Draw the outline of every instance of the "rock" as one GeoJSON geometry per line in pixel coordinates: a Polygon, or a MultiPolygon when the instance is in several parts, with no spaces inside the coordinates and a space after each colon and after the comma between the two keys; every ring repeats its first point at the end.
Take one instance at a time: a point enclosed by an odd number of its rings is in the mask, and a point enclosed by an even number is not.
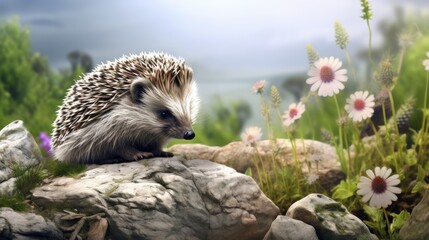
{"type": "Polygon", "coordinates": [[[79,212],[87,214],[105,213],[109,224],[108,236],[114,239],[261,239],[268,230],[272,222],[279,213],[279,209],[261,192],[257,185],[251,177],[241,174],[228,167],[205,160],[193,160],[185,161],[174,158],[156,158],[137,162],[116,164],[94,165],[79,179],[64,177],[53,179],[51,183],[35,189],[32,194],[32,200],[39,206],[43,208],[75,209],[79,212]]]}
{"type": "Polygon", "coordinates": [[[44,219],[42,216],[31,213],[18,213],[9,208],[0,208],[0,239],[23,239],[28,240],[32,239],[36,240],[51,239],[63,239],[62,232],[49,220],[44,219]]]}
{"type": "MultiPolygon", "coordinates": [[[[239,172],[243,173],[249,168],[253,168],[252,160],[256,159],[257,155],[260,155],[261,159],[270,159],[275,156],[278,162],[284,165],[294,163],[292,146],[290,140],[286,139],[276,139],[275,141],[269,140],[265,140],[257,142],[257,151],[252,147],[245,144],[241,141],[234,142],[222,147],[215,147],[198,144],[176,144],[167,150],[172,152],[177,156],[182,156],[186,159],[206,159],[214,162],[223,164],[233,168],[239,172]]],[[[298,161],[300,162],[304,173],[308,173],[310,165],[310,171],[319,175],[318,181],[327,191],[331,191],[332,188],[340,183],[345,177],[340,168],[336,150],[333,146],[320,142],[311,140],[296,139],[296,149],[298,161]]],[[[269,166],[265,166],[265,169],[269,169],[269,166]]],[[[252,169],[253,173],[257,169],[252,169]]]]}
{"type": "Polygon", "coordinates": [[[429,190],[426,190],[422,199],[413,209],[410,218],[404,225],[401,229],[399,233],[399,238],[403,240],[412,240],[429,239],[429,190]]]}
{"type": "MultiPolygon", "coordinates": [[[[177,155],[183,156],[186,159],[204,159],[229,166],[240,172],[244,172],[247,168],[251,166],[251,159],[257,152],[263,157],[271,157],[274,148],[277,158],[287,164],[294,162],[291,143],[289,139],[276,139],[275,141],[265,140],[257,142],[258,151],[256,152],[253,147],[247,145],[241,141],[232,142],[225,146],[221,147],[215,147],[198,144],[177,144],[167,149],[177,155]]],[[[332,146],[318,141],[297,139],[296,142],[296,149],[299,162],[304,163],[305,161],[318,162],[319,171],[335,169],[340,169],[336,149],[332,146]]],[[[312,164],[312,170],[316,170],[316,164],[312,164]]],[[[304,172],[309,171],[305,167],[304,172]]]]}
{"type": "Polygon", "coordinates": [[[375,235],[371,234],[368,228],[360,219],[348,212],[346,208],[341,204],[321,194],[309,194],[309,195],[291,205],[286,214],[288,216],[295,219],[300,220],[314,227],[320,240],[334,240],[365,239],[378,239],[375,235]]]}
{"type": "Polygon", "coordinates": [[[274,221],[271,226],[264,238],[264,240],[319,240],[316,234],[314,227],[303,222],[298,220],[296,220],[286,216],[278,216],[274,221]]]}
{"type": "Polygon", "coordinates": [[[42,157],[40,150],[37,144],[32,136],[27,130],[24,126],[23,121],[17,120],[4,127],[0,132],[0,183],[9,179],[12,175],[12,167],[17,164],[21,166],[33,166],[39,164],[42,157]]]}
{"type": "Polygon", "coordinates": [[[16,178],[10,178],[10,179],[5,181],[1,183],[0,184],[0,196],[4,196],[7,195],[11,196],[11,195],[15,194],[16,190],[15,185],[16,178]]]}

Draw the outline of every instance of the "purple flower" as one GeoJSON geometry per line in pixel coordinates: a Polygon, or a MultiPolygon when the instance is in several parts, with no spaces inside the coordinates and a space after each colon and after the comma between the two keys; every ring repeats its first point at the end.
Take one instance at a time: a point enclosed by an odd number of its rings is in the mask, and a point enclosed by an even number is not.
{"type": "Polygon", "coordinates": [[[39,144],[41,148],[43,148],[47,154],[52,155],[51,146],[51,139],[49,135],[44,132],[40,132],[39,137],[40,144],[39,144]]]}

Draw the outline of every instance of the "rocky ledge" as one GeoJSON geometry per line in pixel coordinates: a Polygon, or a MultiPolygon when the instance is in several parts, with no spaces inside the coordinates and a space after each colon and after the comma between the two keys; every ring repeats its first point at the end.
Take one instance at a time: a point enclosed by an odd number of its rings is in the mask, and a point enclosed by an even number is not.
{"type": "Polygon", "coordinates": [[[34,190],[31,199],[38,207],[48,209],[67,209],[87,215],[100,214],[107,217],[109,224],[108,234],[115,239],[262,239],[273,221],[279,213],[278,207],[261,192],[254,180],[250,177],[237,172],[231,168],[205,160],[187,160],[159,158],[121,164],[99,165],[93,165],[80,178],[62,177],[54,179],[49,183],[34,190]]]}

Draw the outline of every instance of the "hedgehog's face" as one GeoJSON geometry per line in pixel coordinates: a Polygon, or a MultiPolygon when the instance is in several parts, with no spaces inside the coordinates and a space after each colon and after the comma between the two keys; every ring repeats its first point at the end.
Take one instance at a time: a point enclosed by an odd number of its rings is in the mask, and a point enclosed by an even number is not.
{"type": "Polygon", "coordinates": [[[176,86],[172,88],[168,92],[155,86],[148,81],[140,77],[131,84],[131,97],[134,103],[139,106],[144,113],[146,119],[143,120],[146,127],[151,127],[155,133],[160,133],[172,138],[192,140],[195,136],[192,125],[195,121],[199,106],[199,100],[197,94],[197,86],[193,81],[185,85],[176,86]]]}

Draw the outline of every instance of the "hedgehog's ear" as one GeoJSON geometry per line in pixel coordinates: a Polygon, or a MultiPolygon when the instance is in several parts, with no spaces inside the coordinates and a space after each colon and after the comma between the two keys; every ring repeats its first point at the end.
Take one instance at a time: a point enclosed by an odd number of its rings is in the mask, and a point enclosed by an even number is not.
{"type": "Polygon", "coordinates": [[[137,103],[142,101],[143,95],[146,91],[147,85],[148,87],[149,80],[139,77],[133,81],[130,87],[130,91],[132,100],[137,103]]]}

